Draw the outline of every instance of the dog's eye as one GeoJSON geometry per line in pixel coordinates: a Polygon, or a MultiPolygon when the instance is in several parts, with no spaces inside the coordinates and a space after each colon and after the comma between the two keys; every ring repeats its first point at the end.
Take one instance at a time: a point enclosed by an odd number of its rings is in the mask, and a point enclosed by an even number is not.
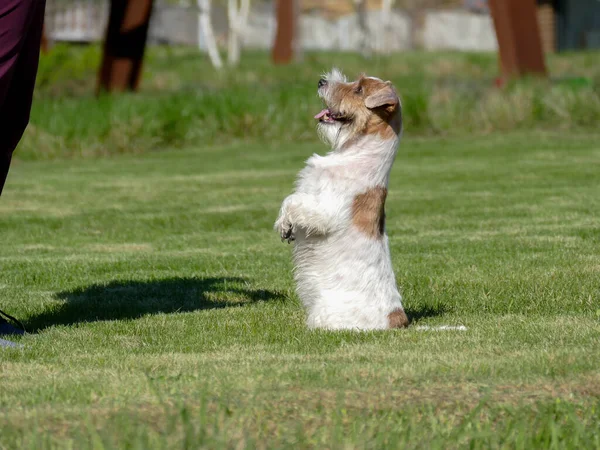
{"type": "Polygon", "coordinates": [[[362,94],[363,90],[362,86],[359,85],[355,90],[355,93],[358,94],[362,94]]]}

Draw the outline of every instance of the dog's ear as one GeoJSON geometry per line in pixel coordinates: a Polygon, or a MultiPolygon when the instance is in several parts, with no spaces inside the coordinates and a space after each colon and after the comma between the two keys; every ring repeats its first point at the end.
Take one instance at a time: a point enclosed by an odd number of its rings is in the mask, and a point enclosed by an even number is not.
{"type": "Polygon", "coordinates": [[[398,106],[399,102],[398,96],[395,90],[390,82],[386,82],[385,86],[376,92],[368,96],[365,100],[365,104],[367,108],[372,109],[380,107],[387,106],[389,111],[393,111],[398,106]]]}

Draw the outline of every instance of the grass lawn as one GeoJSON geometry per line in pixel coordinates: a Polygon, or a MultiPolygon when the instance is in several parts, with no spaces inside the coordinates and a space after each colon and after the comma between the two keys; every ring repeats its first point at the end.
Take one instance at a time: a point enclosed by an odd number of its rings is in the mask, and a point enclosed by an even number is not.
{"type": "Polygon", "coordinates": [[[306,331],[303,311],[294,293],[290,248],[271,230],[281,201],[291,190],[295,175],[311,152],[325,150],[317,143],[230,144],[96,159],[16,162],[0,204],[0,305],[25,321],[31,333],[20,340],[26,349],[0,351],[0,448],[283,448],[498,448],[600,448],[600,133],[516,132],[472,137],[405,137],[392,174],[387,212],[393,263],[408,312],[417,325],[466,325],[467,331],[422,331],[415,329],[365,333],[306,331]]]}

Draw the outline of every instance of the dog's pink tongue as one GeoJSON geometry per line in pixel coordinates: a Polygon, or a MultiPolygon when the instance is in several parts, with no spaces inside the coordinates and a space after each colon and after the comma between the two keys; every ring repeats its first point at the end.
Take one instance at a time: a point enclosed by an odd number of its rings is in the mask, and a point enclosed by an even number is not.
{"type": "Polygon", "coordinates": [[[329,113],[329,110],[327,109],[323,109],[320,113],[313,117],[316,119],[320,119],[324,116],[329,113]]]}

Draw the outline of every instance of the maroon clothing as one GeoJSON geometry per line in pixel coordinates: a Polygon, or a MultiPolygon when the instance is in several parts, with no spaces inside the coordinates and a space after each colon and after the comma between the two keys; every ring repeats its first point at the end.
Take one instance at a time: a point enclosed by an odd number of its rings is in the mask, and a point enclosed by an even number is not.
{"type": "Polygon", "coordinates": [[[0,195],[5,182],[13,152],[21,138],[29,120],[30,111],[38,65],[45,6],[45,0],[0,0],[0,195]]]}

